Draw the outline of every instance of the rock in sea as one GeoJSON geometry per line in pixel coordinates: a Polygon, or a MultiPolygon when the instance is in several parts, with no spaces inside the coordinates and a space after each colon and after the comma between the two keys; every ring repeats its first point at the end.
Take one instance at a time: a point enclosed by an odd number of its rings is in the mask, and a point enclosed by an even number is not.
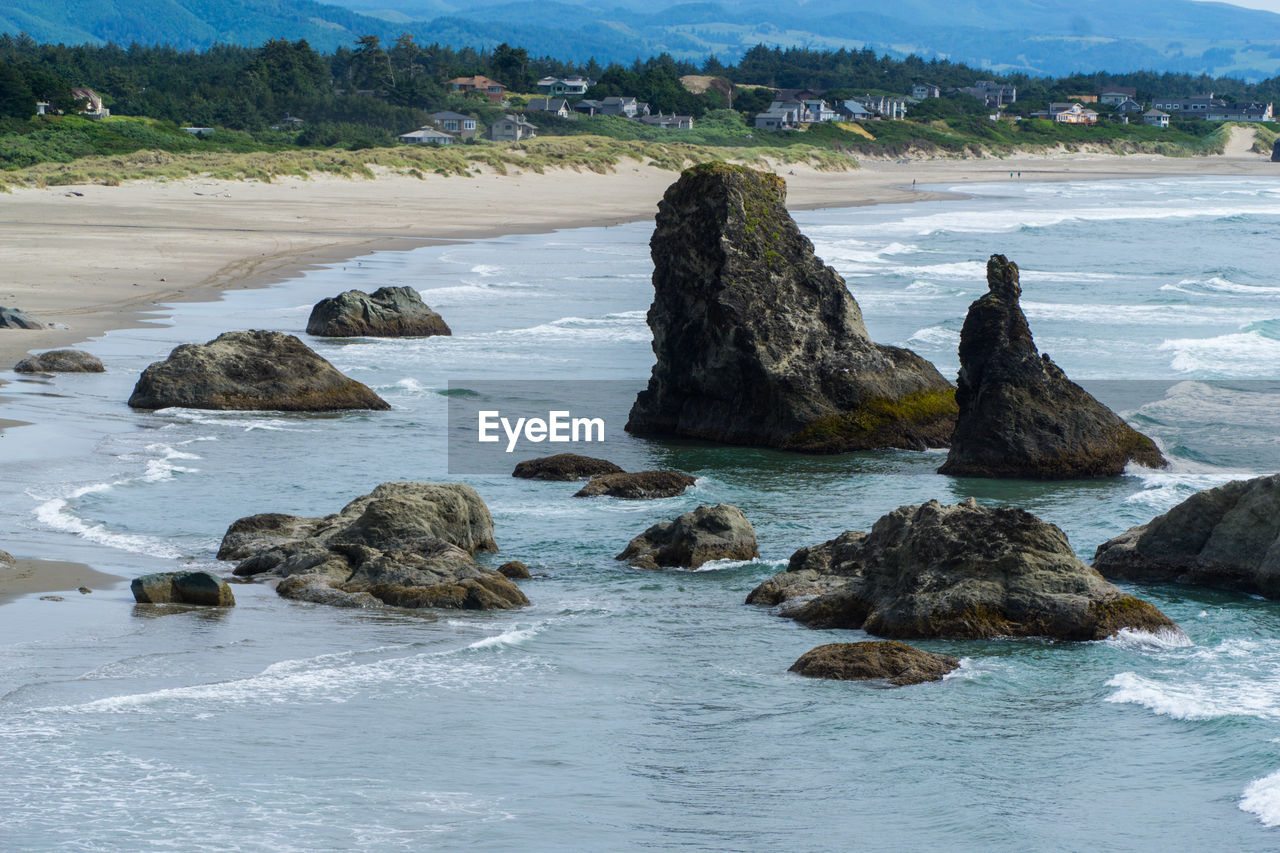
{"type": "Polygon", "coordinates": [[[696,478],[685,473],[672,471],[645,471],[641,472],[608,474],[594,477],[576,493],[574,497],[585,497],[608,496],[636,500],[664,498],[677,496],[696,483],[696,478]]]}
{"type": "Polygon", "coordinates": [[[1093,567],[1109,579],[1153,583],[1177,582],[1239,591],[1274,598],[1280,597],[1280,474],[1234,482],[1194,494],[1173,509],[1098,546],[1093,567]]]}
{"type": "Polygon", "coordinates": [[[137,602],[153,604],[171,603],[195,605],[227,607],[236,605],[232,589],[225,581],[208,571],[180,571],[145,575],[134,579],[131,584],[131,590],[137,602]]]}
{"type": "Polygon", "coordinates": [[[1040,479],[1069,479],[1120,475],[1131,460],[1152,467],[1165,467],[1166,461],[1150,438],[1138,432],[1076,384],[1046,355],[1039,354],[1019,302],[1021,292],[1018,267],[1003,256],[992,255],[987,268],[989,292],[971,304],[961,332],[959,381],[956,396],[959,414],[946,462],[938,471],[947,475],[1040,479]]]}
{"type": "Polygon", "coordinates": [[[58,372],[101,373],[105,371],[105,367],[99,358],[89,353],[72,349],[61,349],[46,352],[23,359],[14,366],[13,371],[20,373],[53,373],[58,372]]]}
{"type": "Polygon", "coordinates": [[[622,468],[609,461],[572,453],[564,453],[551,456],[522,461],[515,467],[512,476],[518,478],[554,481],[568,481],[579,480],[607,474],[624,473],[622,468]]]}
{"type": "Polygon", "coordinates": [[[276,589],[282,597],[347,607],[429,607],[475,609],[511,609],[528,605],[527,597],[506,577],[475,562],[474,552],[497,552],[490,512],[480,496],[469,486],[453,483],[392,482],[383,484],[332,515],[316,518],[264,513],[235,521],[224,536],[217,558],[241,560],[233,573],[244,577],[270,572],[282,578],[276,589]]]}
{"type": "Polygon", "coordinates": [[[443,335],[451,335],[451,330],[440,315],[424,303],[418,291],[410,286],[379,288],[371,294],[353,290],[322,300],[314,306],[307,324],[307,334],[325,337],[421,337],[443,335]]]}
{"type": "Polygon", "coordinates": [[[835,643],[819,646],[802,655],[788,670],[806,677],[839,680],[887,680],[891,685],[904,686],[941,680],[945,675],[959,667],[960,661],[953,657],[927,652],[896,641],[871,641],[852,643],[835,643]]]}
{"type": "Polygon", "coordinates": [[[794,599],[779,612],[812,627],[862,629],[874,635],[891,638],[949,638],[1038,637],[1083,641],[1104,639],[1125,628],[1155,633],[1180,629],[1151,604],[1121,591],[1076,557],[1061,529],[1017,508],[984,508],[971,499],[949,507],[933,501],[917,506],[903,506],[876,521],[870,533],[849,531],[821,545],[800,549],[791,558],[788,569],[761,584],[748,596],[747,603],[774,605],[794,599]]]}
{"type": "Polygon", "coordinates": [[[755,530],[739,508],[724,503],[713,506],[702,506],[671,521],[655,524],[634,538],[616,559],[627,560],[633,567],[651,569],[670,567],[694,569],[710,561],[725,559],[734,560],[750,560],[759,556],[755,530]]]}
{"type": "Polygon", "coordinates": [[[385,410],[391,407],[363,383],[348,378],[294,336],[270,331],[226,332],[207,344],[187,344],[176,347],[165,361],[152,363],[142,374],[128,402],[130,406],[142,409],[157,409],[175,406],[200,409],[303,411],[322,412],[358,409],[385,410]]]}
{"type": "Polygon", "coordinates": [[[859,307],[839,275],[819,260],[785,208],[785,182],[778,176],[715,162],[688,169],[661,200],[651,244],[655,298],[648,315],[657,362],[648,385],[634,403],[626,429],[636,435],[693,437],[729,444],[763,446],[813,452],[834,452],[887,447],[914,449],[947,446],[955,419],[954,389],[930,363],[909,350],[871,343],[859,307]]]}
{"type": "Polygon", "coordinates": [[[531,579],[531,574],[526,564],[520,561],[509,561],[499,566],[497,571],[505,577],[509,579],[531,579]]]}

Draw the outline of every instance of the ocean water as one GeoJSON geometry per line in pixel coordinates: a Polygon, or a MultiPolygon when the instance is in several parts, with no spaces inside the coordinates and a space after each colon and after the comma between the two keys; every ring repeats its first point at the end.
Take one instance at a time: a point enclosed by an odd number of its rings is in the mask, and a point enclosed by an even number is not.
{"type": "Polygon", "coordinates": [[[538,577],[521,583],[533,606],[515,613],[352,612],[281,600],[264,584],[237,584],[238,607],[224,613],[135,607],[126,585],[50,603],[31,596],[0,607],[0,846],[26,850],[606,849],[865,850],[1269,850],[1280,842],[1280,608],[1249,596],[1177,587],[1132,587],[1184,626],[1186,643],[1132,635],[1086,644],[1015,641],[918,643],[965,661],[945,682],[902,689],[801,679],[785,670],[805,650],[862,633],[809,630],[742,601],[796,549],[869,524],[895,506],[932,499],[1021,505],[1063,528],[1080,554],[1209,485],[1280,470],[1280,178],[966,185],[970,199],[797,214],[820,255],[845,275],[876,340],[910,346],[953,375],[964,310],[984,290],[985,257],[1001,251],[1023,266],[1024,305],[1040,348],[1163,445],[1173,466],[1101,482],[994,482],[938,477],[941,452],[799,457],[761,450],[630,439],[609,452],[624,468],[675,467],[700,477],[687,495],[654,502],[572,499],[576,485],[447,474],[446,389],[450,380],[599,379],[644,386],[652,361],[644,315],[651,298],[647,223],[379,253],[213,303],[157,306],[153,327],[109,333],[85,346],[107,362],[106,376],[5,377],[5,416],[39,423],[0,438],[0,545],[23,556],[78,560],[123,576],[190,565],[229,571],[212,556],[228,523],[256,511],[327,514],[386,479],[466,480],[490,504],[502,553],[484,560],[523,559],[538,577]],[[451,339],[312,341],[321,354],[386,397],[392,411],[324,416],[129,410],[124,403],[139,372],[175,345],[246,327],[302,332],[311,304],[342,289],[411,284],[454,327],[451,339]],[[762,559],[689,571],[633,571],[612,559],[631,537],[653,523],[715,501],[739,505],[758,529],[762,559]]]}

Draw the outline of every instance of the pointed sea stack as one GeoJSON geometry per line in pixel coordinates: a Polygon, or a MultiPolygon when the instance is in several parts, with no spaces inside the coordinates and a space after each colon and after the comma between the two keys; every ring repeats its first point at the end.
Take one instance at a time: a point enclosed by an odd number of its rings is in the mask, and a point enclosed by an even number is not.
{"type": "Polygon", "coordinates": [[[971,305],[962,330],[959,354],[961,364],[956,398],[960,410],[948,457],[939,472],[947,475],[1039,479],[1069,479],[1120,475],[1131,460],[1155,468],[1168,464],[1151,439],[1135,430],[1076,384],[1046,355],[1039,355],[1020,304],[1019,267],[1001,255],[993,255],[987,265],[989,292],[971,305]]]}
{"type": "Polygon", "coordinates": [[[811,452],[839,452],[875,448],[921,449],[947,445],[955,419],[954,389],[928,361],[905,349],[870,342],[859,308],[838,274],[820,260],[785,208],[785,182],[778,176],[715,162],[693,167],[668,189],[660,205],[651,245],[655,299],[647,315],[657,360],[647,389],[638,395],[625,429],[639,435],[694,437],[729,444],[772,447],[811,452]]]}

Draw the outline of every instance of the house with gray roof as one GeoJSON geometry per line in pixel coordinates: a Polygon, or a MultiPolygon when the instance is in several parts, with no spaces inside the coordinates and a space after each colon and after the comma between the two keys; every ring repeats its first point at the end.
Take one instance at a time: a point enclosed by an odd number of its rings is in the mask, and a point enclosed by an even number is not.
{"type": "Polygon", "coordinates": [[[533,98],[525,108],[526,112],[532,112],[549,113],[564,118],[576,118],[577,114],[565,98],[533,98]]]}
{"type": "Polygon", "coordinates": [[[437,129],[443,131],[463,140],[473,139],[478,135],[479,129],[477,120],[473,117],[450,111],[441,111],[429,115],[432,125],[437,129]]]}
{"type": "Polygon", "coordinates": [[[488,139],[499,142],[511,142],[525,140],[536,136],[537,126],[527,121],[524,116],[508,114],[493,123],[488,130],[488,139]]]}
{"type": "Polygon", "coordinates": [[[455,144],[457,139],[452,135],[431,127],[425,127],[418,130],[398,136],[400,142],[408,144],[421,144],[445,146],[455,144]]]}

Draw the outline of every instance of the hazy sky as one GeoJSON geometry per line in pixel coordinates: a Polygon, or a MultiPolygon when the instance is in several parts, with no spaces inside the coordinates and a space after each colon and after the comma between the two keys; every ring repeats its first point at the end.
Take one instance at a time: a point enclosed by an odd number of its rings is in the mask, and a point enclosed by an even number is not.
{"type": "Polygon", "coordinates": [[[1219,2],[1227,2],[1234,5],[1280,13],[1280,0],[1219,0],[1219,2]]]}

